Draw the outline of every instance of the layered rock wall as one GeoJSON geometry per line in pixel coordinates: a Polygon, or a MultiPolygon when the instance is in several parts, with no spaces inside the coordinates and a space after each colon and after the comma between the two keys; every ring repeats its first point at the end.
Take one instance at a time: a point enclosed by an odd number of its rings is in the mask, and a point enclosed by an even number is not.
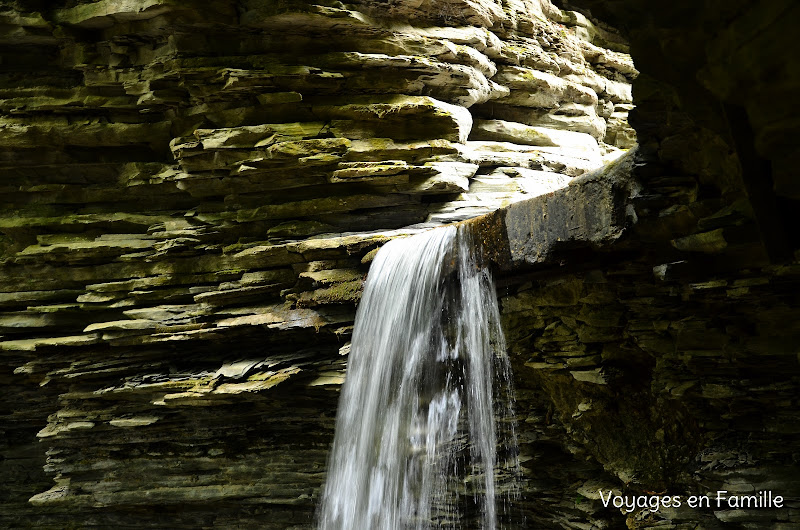
{"type": "Polygon", "coordinates": [[[797,526],[798,470],[797,419],[800,329],[798,318],[798,241],[794,230],[797,206],[790,162],[797,148],[785,140],[797,136],[800,119],[795,97],[781,97],[798,86],[797,59],[788,49],[800,14],[794,2],[596,2],[590,0],[560,4],[617,24],[628,38],[640,74],[632,84],[636,107],[630,116],[640,145],[631,161],[628,185],[614,170],[527,205],[517,204],[498,216],[509,239],[494,255],[499,267],[512,272],[500,294],[520,386],[520,411],[528,409],[527,465],[539,502],[531,516],[545,526],[580,527],[588,521],[600,527],[702,527],[789,528],[797,526]],[[687,495],[714,495],[721,489],[725,495],[753,495],[765,490],[784,497],[782,508],[732,509],[726,504],[701,510],[686,505],[687,495]],[[634,495],[668,494],[683,496],[680,509],[607,510],[599,500],[598,488],[634,495]]]}
{"type": "Polygon", "coordinates": [[[0,525],[61,528],[75,526],[210,527],[308,527],[323,477],[354,312],[371,256],[388,237],[478,215],[514,201],[553,190],[634,144],[634,136],[625,119],[631,105],[630,80],[637,75],[619,35],[545,2],[446,1],[346,2],[284,0],[199,2],[61,1],[2,2],[0,9],[0,170],[2,174],[0,310],[3,455],[0,525]]]}
{"type": "Polygon", "coordinates": [[[634,162],[642,156],[634,151],[613,165],[581,177],[559,192],[516,204],[469,222],[487,244],[485,256],[499,272],[501,309],[518,387],[521,451],[528,495],[521,503],[530,520],[545,527],[618,526],[653,529],[667,524],[686,529],[699,524],[713,529],[727,523],[778,528],[795,526],[798,497],[796,425],[798,320],[797,315],[798,269],[796,263],[769,264],[751,218],[710,215],[678,236],[668,216],[639,217],[652,203],[655,189],[645,189],[634,162]],[[724,503],[703,510],[687,505],[689,495],[716,497],[719,490],[725,495],[753,495],[768,491],[783,498],[781,507],[732,507],[724,503]],[[750,237],[721,247],[685,248],[681,241],[703,239],[695,233],[713,223],[726,226],[750,225],[750,237]],[[629,496],[678,495],[682,506],[666,508],[608,509],[601,500],[599,490],[629,496]]]}
{"type": "Polygon", "coordinates": [[[524,483],[517,515],[540,528],[797,527],[798,288],[797,241],[789,227],[797,204],[792,168],[797,130],[797,58],[788,53],[798,9],[790,0],[652,3],[633,0],[565,2],[446,0],[331,2],[126,2],[4,2],[0,11],[3,209],[0,213],[2,389],[0,525],[52,528],[91,526],[308,528],[321,483],[360,285],[376,248],[388,238],[505,207],[474,223],[493,264],[516,377],[524,483]],[[599,488],[633,495],[771,491],[787,499],[782,509],[626,511],[602,507],[599,488]],[[635,144],[641,145],[611,168],[585,176],[586,171],[635,144]],[[570,184],[528,203],[518,200],[570,184]],[[621,28],[628,42],[596,17],[621,28]]]}

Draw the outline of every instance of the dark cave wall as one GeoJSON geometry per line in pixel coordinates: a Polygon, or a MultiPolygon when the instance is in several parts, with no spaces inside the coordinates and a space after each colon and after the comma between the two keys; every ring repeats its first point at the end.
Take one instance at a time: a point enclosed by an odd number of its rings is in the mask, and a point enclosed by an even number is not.
{"type": "Polygon", "coordinates": [[[704,174],[703,183],[709,183],[727,196],[744,192],[755,205],[758,222],[765,225],[761,237],[777,239],[770,244],[782,246],[773,250],[784,262],[798,243],[791,234],[779,234],[791,241],[781,240],[770,229],[785,232],[779,225],[788,221],[783,210],[792,208],[798,198],[797,181],[792,166],[798,155],[795,139],[800,131],[800,105],[797,101],[798,75],[790,40],[799,16],[797,4],[789,1],[751,2],[677,2],[647,6],[631,2],[587,2],[563,2],[567,6],[579,6],[615,23],[630,41],[631,50],[642,73],[634,87],[638,109],[631,121],[639,133],[659,141],[681,142],[675,136],[682,132],[684,143],[671,144],[672,154],[659,145],[659,159],[673,166],[690,157],[676,155],[693,152],[690,146],[706,145],[694,142],[692,126],[713,132],[738,154],[739,163],[747,167],[740,180],[732,178],[731,171],[700,171],[697,167],[689,173],[704,174]],[[768,212],[778,217],[769,225],[768,212]]]}
{"type": "MultiPolygon", "coordinates": [[[[590,518],[611,521],[597,498],[597,489],[615,487],[633,494],[663,491],[684,496],[725,490],[742,495],[768,489],[789,499],[782,509],[732,510],[639,510],[625,517],[628,527],[651,527],[668,521],[676,526],[786,528],[797,525],[798,481],[797,413],[800,328],[798,324],[797,237],[787,226],[796,221],[796,178],[792,167],[800,122],[795,96],[779,104],[798,87],[797,60],[788,50],[798,20],[796,4],[790,2],[742,3],[585,2],[564,4],[617,25],[630,40],[631,53],[641,74],[632,84],[636,107],[629,117],[640,142],[629,173],[637,189],[615,199],[627,207],[627,218],[618,221],[624,235],[609,241],[597,241],[581,227],[578,211],[559,222],[534,218],[529,234],[553,233],[546,258],[531,266],[543,249],[500,266],[528,272],[504,279],[510,286],[500,293],[522,393],[521,410],[529,406],[531,421],[562,429],[572,441],[555,450],[548,435],[528,440],[530,474],[553,482],[547,462],[555,453],[574,466],[598,464],[591,481],[576,481],[548,503],[553,511],[572,503],[571,525],[590,518]]],[[[509,231],[510,247],[526,236],[509,231]]]]}

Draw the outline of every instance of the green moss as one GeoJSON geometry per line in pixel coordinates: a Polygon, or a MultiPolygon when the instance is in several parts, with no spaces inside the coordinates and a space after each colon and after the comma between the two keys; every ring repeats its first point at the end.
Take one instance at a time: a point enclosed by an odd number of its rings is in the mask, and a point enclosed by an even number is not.
{"type": "Polygon", "coordinates": [[[315,291],[316,297],[320,301],[328,303],[338,303],[355,302],[359,300],[361,296],[363,288],[363,284],[361,280],[352,280],[354,281],[345,282],[331,286],[327,288],[315,291]]]}
{"type": "Polygon", "coordinates": [[[377,253],[380,249],[380,247],[373,249],[367,253],[367,254],[362,257],[361,262],[363,264],[371,263],[374,259],[377,253]]]}
{"type": "Polygon", "coordinates": [[[361,279],[340,283],[310,292],[304,292],[298,298],[296,303],[298,307],[312,307],[320,305],[356,303],[360,300],[363,289],[363,282],[361,279]]]}

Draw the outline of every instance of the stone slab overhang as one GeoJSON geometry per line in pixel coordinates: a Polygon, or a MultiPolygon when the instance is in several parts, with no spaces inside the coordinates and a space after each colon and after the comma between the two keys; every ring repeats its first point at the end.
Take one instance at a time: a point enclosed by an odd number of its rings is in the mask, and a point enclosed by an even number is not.
{"type": "Polygon", "coordinates": [[[532,199],[517,202],[493,212],[464,222],[471,227],[482,248],[483,258],[497,273],[514,273],[536,268],[562,264],[567,255],[581,250],[598,251],[609,250],[623,240],[638,219],[632,202],[641,189],[632,174],[635,152],[635,148],[612,163],[575,179],[566,187],[532,199]]]}

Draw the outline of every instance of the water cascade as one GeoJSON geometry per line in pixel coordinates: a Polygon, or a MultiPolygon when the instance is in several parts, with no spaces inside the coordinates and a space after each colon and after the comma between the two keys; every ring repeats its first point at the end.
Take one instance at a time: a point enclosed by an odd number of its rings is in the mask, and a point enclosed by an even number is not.
{"type": "Polygon", "coordinates": [[[387,243],[374,257],[356,317],[346,381],[342,389],[327,479],[318,516],[319,529],[329,530],[457,528],[497,528],[502,526],[505,508],[516,490],[514,480],[519,471],[512,408],[513,401],[510,374],[494,287],[487,270],[478,265],[473,254],[474,245],[466,227],[449,226],[387,243]]]}

